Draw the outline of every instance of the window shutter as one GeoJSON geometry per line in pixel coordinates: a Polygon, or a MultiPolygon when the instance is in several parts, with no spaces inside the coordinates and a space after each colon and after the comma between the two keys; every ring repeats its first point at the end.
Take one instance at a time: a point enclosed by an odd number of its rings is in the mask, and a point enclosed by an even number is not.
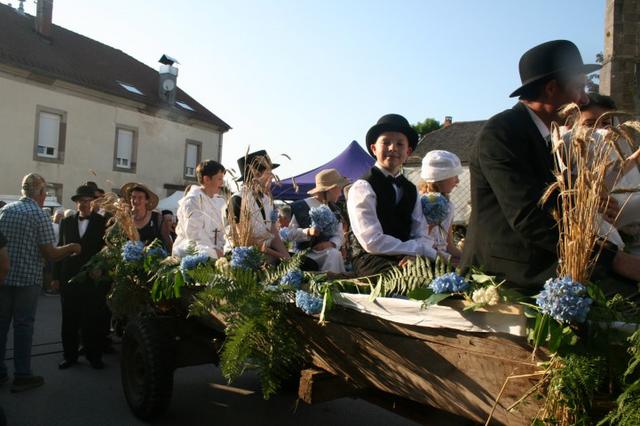
{"type": "Polygon", "coordinates": [[[131,164],[133,144],[133,139],[134,135],[133,131],[122,129],[118,129],[118,138],[116,160],[116,166],[124,168],[131,168],[131,164]]]}
{"type": "Polygon", "coordinates": [[[194,144],[187,144],[186,160],[185,169],[185,175],[190,177],[195,176],[195,169],[197,165],[198,158],[198,146],[194,144]]]}
{"type": "Polygon", "coordinates": [[[57,157],[59,141],[61,117],[60,115],[44,112],[40,112],[39,117],[38,142],[38,155],[49,157],[57,157]]]}

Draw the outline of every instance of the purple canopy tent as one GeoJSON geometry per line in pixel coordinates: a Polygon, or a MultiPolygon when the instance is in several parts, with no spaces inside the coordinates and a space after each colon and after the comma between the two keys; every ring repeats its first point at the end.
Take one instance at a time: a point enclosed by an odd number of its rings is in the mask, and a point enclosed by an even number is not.
{"type": "Polygon", "coordinates": [[[353,182],[365,174],[373,165],[375,161],[373,157],[364,150],[356,141],[352,141],[346,149],[335,158],[327,163],[302,174],[280,181],[280,184],[272,188],[273,199],[282,200],[298,200],[308,197],[307,192],[315,187],[315,175],[322,170],[326,169],[335,168],[344,176],[348,178],[350,182],[353,182]],[[294,180],[298,188],[297,193],[294,187],[294,180]]]}

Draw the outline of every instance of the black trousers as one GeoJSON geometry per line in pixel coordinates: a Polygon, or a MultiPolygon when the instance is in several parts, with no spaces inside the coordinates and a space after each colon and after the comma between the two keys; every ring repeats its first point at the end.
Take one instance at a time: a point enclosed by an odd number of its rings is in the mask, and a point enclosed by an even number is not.
{"type": "Polygon", "coordinates": [[[352,259],[353,270],[356,276],[361,277],[382,273],[394,266],[398,266],[399,263],[403,256],[374,255],[367,253],[361,253],[355,256],[352,259]]]}
{"type": "Polygon", "coordinates": [[[104,288],[90,281],[82,283],[64,283],[61,288],[62,320],[62,340],[65,359],[71,361],[77,360],[80,341],[81,337],[87,359],[92,360],[101,360],[104,345],[105,335],[104,320],[107,308],[104,288]]]}

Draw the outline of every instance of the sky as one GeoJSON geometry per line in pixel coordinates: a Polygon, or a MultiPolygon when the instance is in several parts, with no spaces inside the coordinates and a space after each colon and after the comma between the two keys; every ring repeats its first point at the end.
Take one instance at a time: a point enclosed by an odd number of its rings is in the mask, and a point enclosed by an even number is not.
{"type": "MultiPolygon", "coordinates": [[[[523,52],[540,43],[555,39],[568,39],[577,44],[586,62],[594,62],[596,53],[603,51],[605,0],[451,0],[443,1],[421,0],[286,0],[256,1],[231,0],[149,1],[112,0],[53,0],[53,23],[121,50],[157,70],[159,57],[166,53],[180,61],[178,85],[233,128],[224,135],[222,163],[227,167],[236,168],[236,160],[249,150],[267,149],[273,161],[283,164],[276,171],[280,178],[301,174],[332,159],[356,139],[364,148],[364,135],[380,116],[389,113],[403,114],[412,124],[430,117],[442,122],[448,114],[455,121],[482,120],[516,103],[507,96],[519,86],[518,61],[523,52]]],[[[35,15],[35,0],[24,3],[26,12],[35,15]]]]}

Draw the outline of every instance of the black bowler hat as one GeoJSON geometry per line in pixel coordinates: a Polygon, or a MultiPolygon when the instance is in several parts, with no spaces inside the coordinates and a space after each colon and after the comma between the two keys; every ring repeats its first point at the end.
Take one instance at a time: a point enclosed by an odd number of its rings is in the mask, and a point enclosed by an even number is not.
{"type": "Polygon", "coordinates": [[[236,181],[244,181],[246,177],[245,174],[247,167],[253,167],[256,171],[261,172],[265,170],[268,165],[272,170],[280,166],[277,164],[272,162],[269,156],[265,150],[259,150],[242,157],[237,160],[240,176],[236,181]]]}
{"type": "Polygon", "coordinates": [[[369,129],[366,135],[366,147],[370,154],[375,157],[374,153],[371,150],[371,145],[375,144],[381,133],[388,132],[397,132],[402,133],[408,138],[410,148],[415,151],[419,138],[417,133],[409,123],[403,116],[396,114],[388,114],[381,117],[375,125],[369,129]]]}
{"type": "Polygon", "coordinates": [[[584,64],[579,51],[575,44],[566,40],[554,40],[539,45],[532,48],[523,54],[519,62],[519,72],[522,85],[509,96],[512,97],[519,96],[523,90],[530,85],[540,80],[555,74],[589,74],[601,68],[601,65],[595,64],[584,64]]]}
{"type": "Polygon", "coordinates": [[[76,194],[71,197],[71,200],[75,202],[76,201],[80,198],[89,198],[94,199],[96,198],[95,194],[95,190],[92,186],[88,185],[82,185],[77,188],[76,193],[76,194]]]}

